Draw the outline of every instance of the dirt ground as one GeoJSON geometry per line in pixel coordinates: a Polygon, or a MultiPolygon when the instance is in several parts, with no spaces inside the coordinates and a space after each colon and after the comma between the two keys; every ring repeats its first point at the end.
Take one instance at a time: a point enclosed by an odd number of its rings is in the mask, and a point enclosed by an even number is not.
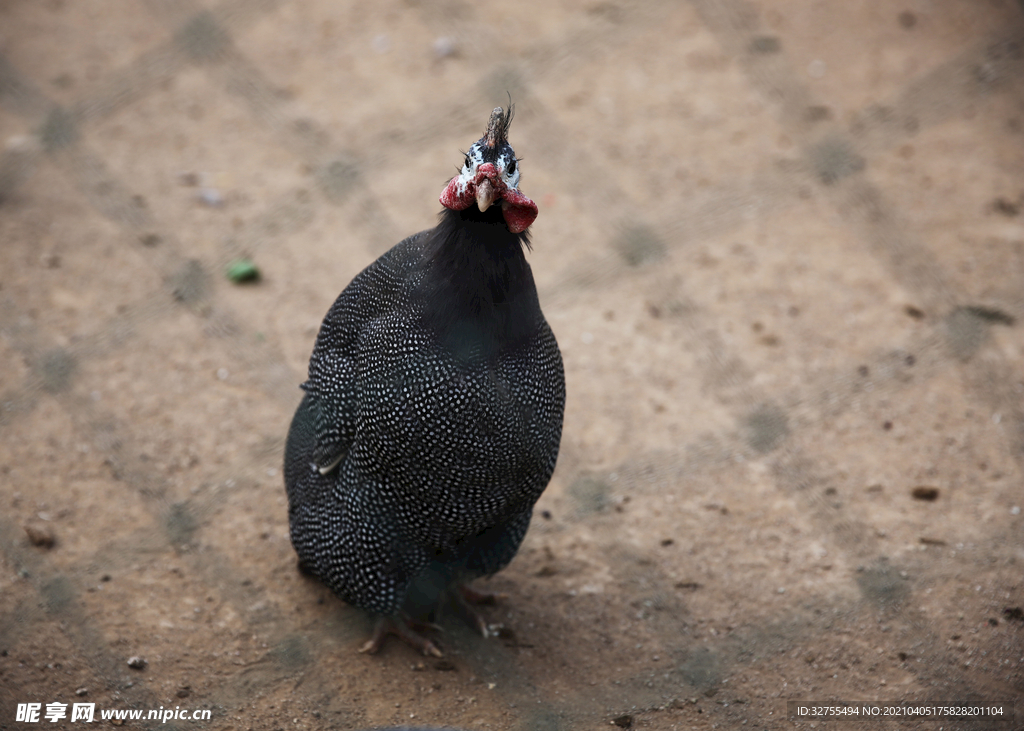
{"type": "Polygon", "coordinates": [[[831,3],[802,0],[435,2],[0,0],[0,728],[69,727],[74,702],[106,709],[209,709],[211,720],[130,721],[125,727],[283,730],[418,725],[483,729],[955,729],[1024,728],[1024,8],[1007,0],[914,0],[831,3]],[[396,641],[374,657],[358,654],[369,620],[296,571],[280,469],[283,441],[320,319],[349,278],[402,237],[434,224],[441,188],[507,92],[517,104],[511,139],[522,160],[524,192],[540,204],[529,258],[567,367],[568,402],[559,464],[517,560],[485,586],[509,597],[486,612],[502,633],[485,641],[452,619],[442,622],[445,660],[426,660],[396,641]],[[1017,701],[1016,716],[789,718],[786,702],[989,706],[1017,701]],[[68,703],[67,719],[18,722],[18,704],[68,703]],[[232,283],[224,267],[242,257],[259,267],[259,282],[232,283]]]}

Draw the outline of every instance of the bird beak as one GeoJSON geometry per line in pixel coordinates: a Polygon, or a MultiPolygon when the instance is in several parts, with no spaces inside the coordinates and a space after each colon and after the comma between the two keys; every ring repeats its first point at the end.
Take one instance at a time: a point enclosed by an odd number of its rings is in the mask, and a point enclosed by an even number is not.
{"type": "Polygon", "coordinates": [[[486,178],[477,185],[476,196],[476,200],[479,210],[482,212],[486,211],[492,204],[495,198],[495,190],[493,184],[489,179],[486,178]]]}

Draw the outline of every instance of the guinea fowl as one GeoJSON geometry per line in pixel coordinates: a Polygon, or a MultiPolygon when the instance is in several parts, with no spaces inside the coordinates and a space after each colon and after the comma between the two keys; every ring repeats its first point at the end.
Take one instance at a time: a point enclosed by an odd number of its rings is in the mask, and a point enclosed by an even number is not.
{"type": "Polygon", "coordinates": [[[533,506],[550,480],[558,455],[565,399],[564,371],[558,345],[541,311],[533,278],[524,251],[538,206],[519,191],[518,161],[506,138],[513,110],[494,109],[484,136],[470,147],[459,175],[449,181],[439,199],[444,207],[436,227],[406,238],[358,274],[338,297],[322,323],[310,361],[304,396],[289,427],[284,464],[291,537],[302,570],[317,577],[341,598],[378,616],[372,635],[360,651],[377,652],[387,634],[395,634],[425,654],[442,655],[436,644],[418,632],[420,624],[447,598],[487,636],[487,624],[468,604],[490,597],[466,586],[473,579],[494,574],[513,559],[529,526],[533,506]]]}

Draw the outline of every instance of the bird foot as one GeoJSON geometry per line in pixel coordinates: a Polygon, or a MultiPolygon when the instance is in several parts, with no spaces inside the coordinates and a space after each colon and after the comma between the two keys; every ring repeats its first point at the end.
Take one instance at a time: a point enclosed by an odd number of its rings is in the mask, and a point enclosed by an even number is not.
{"type": "Polygon", "coordinates": [[[505,594],[485,592],[475,590],[466,585],[461,585],[451,597],[451,603],[457,613],[469,624],[479,631],[484,638],[490,637],[493,633],[485,617],[476,610],[474,606],[485,605],[494,605],[500,600],[508,598],[505,594]]]}
{"type": "MultiPolygon", "coordinates": [[[[376,622],[370,639],[360,648],[358,652],[369,654],[376,654],[382,646],[385,639],[388,635],[396,636],[424,655],[440,658],[444,656],[436,644],[412,628],[409,621],[400,617],[381,617],[376,622]]],[[[418,629],[439,629],[434,625],[423,623],[414,623],[418,629]]]]}

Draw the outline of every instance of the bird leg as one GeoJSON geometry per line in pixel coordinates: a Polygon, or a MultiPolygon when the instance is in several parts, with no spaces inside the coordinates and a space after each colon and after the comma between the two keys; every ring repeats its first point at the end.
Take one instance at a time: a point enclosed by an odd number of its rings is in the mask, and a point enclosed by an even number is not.
{"type": "MultiPolygon", "coordinates": [[[[410,627],[410,622],[402,616],[384,616],[377,619],[370,638],[358,651],[362,653],[376,654],[382,646],[385,638],[389,635],[395,635],[412,647],[427,656],[443,657],[443,653],[434,643],[410,627]]],[[[433,625],[426,625],[417,623],[417,628],[437,628],[433,625]]]]}
{"type": "Polygon", "coordinates": [[[485,639],[492,634],[487,619],[474,608],[479,605],[495,605],[499,600],[507,598],[506,594],[478,591],[464,584],[457,587],[456,591],[450,597],[451,604],[455,610],[466,622],[479,631],[485,639]]]}
{"type": "Polygon", "coordinates": [[[495,605],[500,601],[507,599],[509,595],[498,592],[489,592],[481,591],[471,588],[468,584],[464,584],[458,587],[463,599],[470,604],[475,605],[485,605],[490,606],[495,605]]]}

